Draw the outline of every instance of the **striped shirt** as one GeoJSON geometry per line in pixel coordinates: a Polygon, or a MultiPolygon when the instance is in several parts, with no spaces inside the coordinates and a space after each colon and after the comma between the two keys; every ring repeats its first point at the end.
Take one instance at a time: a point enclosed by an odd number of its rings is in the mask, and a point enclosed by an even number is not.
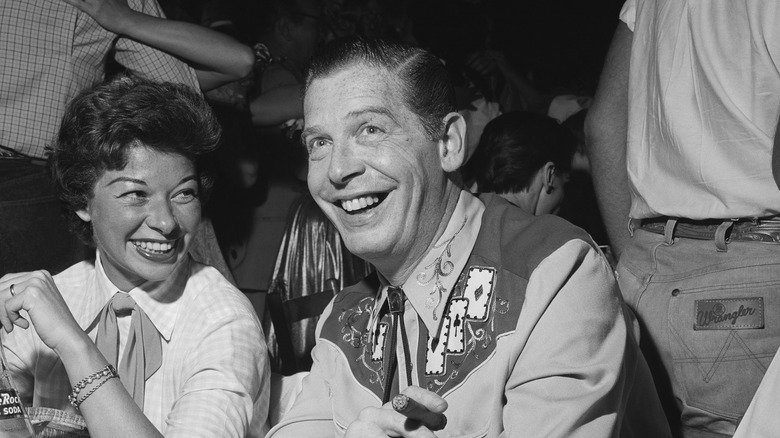
{"type": "MultiPolygon", "coordinates": [[[[170,55],[106,31],[89,16],[60,0],[0,0],[0,145],[30,156],[41,158],[45,157],[45,147],[54,140],[66,105],[79,91],[104,79],[106,58],[113,48],[116,61],[135,73],[156,80],[184,83],[199,89],[195,73],[188,66],[170,55]]],[[[130,7],[145,14],[162,17],[163,13],[155,0],[129,0],[130,7]]]]}
{"type": "MultiPolygon", "coordinates": [[[[162,337],[162,364],[159,370],[147,380],[145,389],[144,414],[165,437],[251,437],[264,435],[269,404],[269,371],[266,348],[260,324],[248,300],[213,268],[188,260],[164,283],[148,283],[131,290],[129,294],[150,318],[162,337]]],[[[74,412],[67,399],[71,385],[62,363],[54,351],[45,346],[34,330],[22,330],[17,328],[4,339],[5,353],[23,403],[74,412]]],[[[100,310],[118,290],[107,277],[98,257],[96,261],[86,261],[76,264],[54,277],[57,286],[78,323],[94,341],[100,310]]],[[[119,317],[120,352],[124,347],[130,327],[130,316],[119,317]]]]}

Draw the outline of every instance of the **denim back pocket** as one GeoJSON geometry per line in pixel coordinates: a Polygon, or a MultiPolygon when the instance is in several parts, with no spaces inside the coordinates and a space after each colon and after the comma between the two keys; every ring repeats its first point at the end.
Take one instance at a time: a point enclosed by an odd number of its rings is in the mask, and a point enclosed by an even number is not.
{"type": "Polygon", "coordinates": [[[718,269],[666,284],[670,288],[672,296],[668,310],[669,346],[673,364],[674,378],[683,392],[676,395],[683,398],[683,421],[688,424],[723,433],[733,433],[733,428],[748,406],[780,344],[780,270],[777,265],[742,266],[738,275],[734,269],[718,269]]]}

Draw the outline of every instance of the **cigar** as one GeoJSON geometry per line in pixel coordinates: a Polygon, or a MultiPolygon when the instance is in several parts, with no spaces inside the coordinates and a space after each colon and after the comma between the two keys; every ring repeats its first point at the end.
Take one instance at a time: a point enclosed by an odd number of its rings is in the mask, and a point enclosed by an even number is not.
{"type": "Polygon", "coordinates": [[[447,423],[447,417],[442,413],[436,413],[429,410],[421,404],[413,399],[403,394],[397,394],[392,400],[392,406],[394,410],[410,419],[419,421],[431,431],[443,430],[447,423]]]}

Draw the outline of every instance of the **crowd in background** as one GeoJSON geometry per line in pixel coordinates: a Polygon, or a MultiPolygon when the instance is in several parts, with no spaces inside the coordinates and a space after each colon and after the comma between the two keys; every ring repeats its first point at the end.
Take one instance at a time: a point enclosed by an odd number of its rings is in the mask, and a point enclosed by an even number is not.
{"type": "MultiPolygon", "coordinates": [[[[701,192],[682,199],[693,184],[689,172],[675,166],[691,157],[642,169],[662,182],[679,181],[679,200],[646,182],[630,194],[622,155],[615,169],[613,141],[629,138],[628,170],[643,166],[637,151],[637,125],[663,133],[687,130],[672,123],[691,115],[684,112],[657,128],[653,100],[672,97],[641,94],[654,79],[653,62],[630,50],[626,24],[635,35],[655,25],[630,1],[585,2],[570,0],[523,2],[508,0],[158,0],[159,5],[143,0],[53,0],[57,5],[18,25],[19,46],[46,45],[46,35],[61,33],[60,43],[71,37],[85,54],[75,68],[64,68],[57,58],[18,62],[8,69],[20,72],[2,79],[4,98],[36,89],[25,76],[46,78],[36,105],[3,108],[4,133],[0,140],[0,234],[0,278],[6,273],[44,268],[55,274],[93,253],[74,239],[64,239],[66,225],[56,219],[58,206],[40,170],[46,165],[54,128],[40,129],[61,116],[69,99],[95,81],[135,74],[198,87],[222,128],[218,146],[202,164],[210,192],[200,227],[193,227],[192,253],[198,261],[214,266],[251,301],[263,327],[272,372],[288,375],[311,368],[317,316],[291,309],[300,299],[316,297],[320,311],[334,294],[370,275],[376,267],[350,253],[337,230],[316,203],[306,184],[309,159],[301,138],[304,122],[303,98],[310,58],[328,41],[350,36],[399,41],[427,50],[440,59],[455,87],[455,106],[466,122],[466,162],[461,169],[464,187],[474,193],[494,193],[530,215],[555,214],[584,229],[608,259],[631,311],[639,313],[644,350],[657,382],[675,373],[669,369],[689,360],[696,363],[713,352],[711,347],[689,348],[707,327],[697,318],[690,340],[677,336],[683,352],[653,347],[649,339],[665,339],[668,322],[690,332],[686,313],[657,319],[657,308],[675,312],[670,302],[685,299],[685,287],[700,288],[703,279],[679,284],[680,259],[700,263],[701,271],[722,265],[723,252],[736,259],[743,244],[777,234],[772,209],[740,211],[741,194],[716,209],[701,192]],[[671,246],[680,239],[714,241],[718,253],[706,267],[703,246],[681,256],[670,250],[668,274],[679,283],[667,293],[665,279],[652,286],[664,268],[635,247],[644,242],[633,234],[638,230],[652,248],[671,246]],[[78,21],[74,35],[41,19],[49,13],[64,22],[78,21]],[[645,71],[630,76],[634,88],[628,93],[628,57],[645,71]],[[630,239],[622,231],[628,212],[616,209],[631,206],[630,239]],[[659,289],[656,304],[643,297],[648,287],[659,289]],[[662,214],[668,203],[681,210],[679,215],[662,214]],[[74,19],[76,9],[90,16],[95,22],[74,19]],[[639,200],[656,203],[644,211],[639,200]],[[649,265],[660,271],[640,272],[649,265]],[[637,120],[647,108],[648,119],[637,120]],[[69,76],[51,73],[67,69],[69,76]]],[[[695,397],[724,404],[714,411],[744,412],[776,348],[773,337],[753,359],[752,388],[734,403],[712,394],[680,395],[686,385],[699,388],[695,370],[658,393],[674,428],[700,427],[712,431],[733,430],[740,419],[700,412],[695,397]]],[[[743,306],[774,306],[774,299],[749,297],[737,302],[743,306]]],[[[712,312],[731,308],[717,306],[735,298],[710,298],[712,312]]],[[[4,57],[22,52],[9,44],[0,46],[4,57]]],[[[154,154],[129,160],[144,164],[160,158],[154,154]]],[[[716,185],[714,198],[730,192],[732,187],[716,185]]],[[[742,259],[756,258],[754,247],[748,246],[742,259]]],[[[253,409],[269,401],[243,400],[253,409]]],[[[722,357],[703,361],[717,368],[722,357]]],[[[776,186],[763,183],[762,190],[774,193],[776,186]]],[[[728,340],[720,353],[728,355],[732,344],[728,340]]],[[[764,328],[763,309],[760,322],[746,328],[764,328]]],[[[678,151],[693,147],[681,140],[678,151]]],[[[733,280],[727,272],[718,284],[733,280]]],[[[768,261],[775,247],[766,247],[768,261]]],[[[267,365],[253,357],[259,369],[267,365]]],[[[7,288],[14,298],[14,283],[7,288]]]]}

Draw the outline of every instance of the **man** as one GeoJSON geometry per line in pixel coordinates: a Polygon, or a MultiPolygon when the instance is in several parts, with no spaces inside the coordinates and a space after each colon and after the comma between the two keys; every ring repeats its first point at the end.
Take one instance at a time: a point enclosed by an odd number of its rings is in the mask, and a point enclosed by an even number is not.
{"type": "Polygon", "coordinates": [[[621,291],[645,328],[643,347],[652,369],[675,434],[698,437],[732,436],[780,343],[777,319],[780,309],[776,284],[780,283],[780,237],[777,216],[780,211],[780,193],[772,177],[771,159],[780,106],[780,42],[775,31],[780,23],[780,4],[772,1],[627,0],[604,70],[587,126],[594,181],[613,247],[620,260],[617,270],[621,291]]]}
{"type": "Polygon", "coordinates": [[[585,233],[554,217],[528,215],[495,195],[478,199],[461,189],[458,171],[464,157],[465,121],[454,109],[453,89],[439,60],[423,50],[386,42],[349,39],[331,43],[314,57],[306,85],[303,140],[309,151],[309,187],[315,200],[339,230],[349,250],[374,265],[379,274],[340,292],[321,317],[311,373],[305,378],[295,404],[269,436],[430,437],[441,427],[445,436],[666,436],[668,432],[647,370],[635,344],[609,266],[585,233]],[[392,409],[391,397],[399,408],[409,403],[399,392],[423,405],[408,417],[392,409]],[[641,396],[629,400],[628,392],[641,396]]]}

